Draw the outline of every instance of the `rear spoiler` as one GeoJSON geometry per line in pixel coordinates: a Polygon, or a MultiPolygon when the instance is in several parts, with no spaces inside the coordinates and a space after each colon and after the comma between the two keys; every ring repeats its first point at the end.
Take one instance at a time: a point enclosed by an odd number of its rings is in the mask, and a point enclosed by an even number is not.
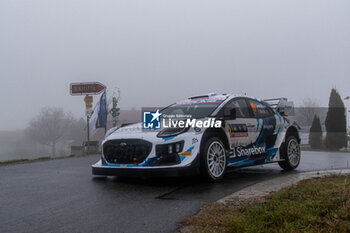
{"type": "Polygon", "coordinates": [[[280,98],[270,99],[265,99],[264,102],[266,102],[272,108],[279,113],[284,116],[290,116],[294,115],[294,104],[292,101],[288,101],[288,99],[284,97],[280,98]]]}

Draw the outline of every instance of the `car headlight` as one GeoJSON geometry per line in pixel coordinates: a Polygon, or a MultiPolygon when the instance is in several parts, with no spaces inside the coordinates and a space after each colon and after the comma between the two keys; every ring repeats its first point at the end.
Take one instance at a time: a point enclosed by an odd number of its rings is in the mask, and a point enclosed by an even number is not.
{"type": "Polygon", "coordinates": [[[157,135],[157,137],[161,137],[162,138],[166,137],[170,137],[178,135],[183,133],[187,131],[188,131],[189,128],[165,128],[161,130],[157,135]]]}
{"type": "Polygon", "coordinates": [[[165,156],[177,154],[183,151],[184,141],[179,141],[174,143],[164,144],[156,145],[156,155],[159,156],[165,156]]]}

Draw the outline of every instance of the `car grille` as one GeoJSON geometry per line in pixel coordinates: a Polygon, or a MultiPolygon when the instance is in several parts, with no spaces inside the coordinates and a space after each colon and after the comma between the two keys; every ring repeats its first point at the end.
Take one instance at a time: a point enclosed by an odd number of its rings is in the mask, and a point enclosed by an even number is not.
{"type": "Polygon", "coordinates": [[[108,163],[123,164],[138,164],[143,162],[147,157],[151,151],[152,147],[152,143],[144,140],[138,139],[126,139],[122,140],[111,140],[104,143],[103,148],[103,153],[105,158],[108,163]]]}

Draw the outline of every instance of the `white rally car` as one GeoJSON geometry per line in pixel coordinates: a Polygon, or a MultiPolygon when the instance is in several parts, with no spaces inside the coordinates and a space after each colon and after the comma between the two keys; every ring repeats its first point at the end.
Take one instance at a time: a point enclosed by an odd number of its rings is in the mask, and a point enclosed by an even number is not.
{"type": "Polygon", "coordinates": [[[295,169],[300,163],[300,139],[297,125],[291,124],[287,117],[287,110],[293,109],[291,103],[285,98],[262,100],[246,96],[224,94],[220,95],[214,94],[209,94],[194,97],[175,103],[153,114],[151,121],[157,121],[156,126],[151,123],[138,123],[117,128],[113,128],[108,131],[102,143],[102,155],[100,160],[92,166],[92,174],[97,175],[115,176],[182,175],[187,175],[200,172],[211,180],[216,181],[222,179],[227,169],[277,162],[285,170],[295,169]],[[169,120],[169,116],[183,116],[188,118],[184,120],[181,118],[174,121],[169,120]],[[160,129],[146,129],[149,125],[160,129]],[[163,115],[163,128],[159,123],[163,115]]]}

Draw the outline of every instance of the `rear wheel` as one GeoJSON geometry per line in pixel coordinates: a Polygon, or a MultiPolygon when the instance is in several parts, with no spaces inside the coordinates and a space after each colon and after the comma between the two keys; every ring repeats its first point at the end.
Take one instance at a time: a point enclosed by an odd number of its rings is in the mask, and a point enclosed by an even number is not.
{"type": "Polygon", "coordinates": [[[292,170],[298,167],[300,160],[301,155],[300,151],[300,147],[297,139],[295,136],[289,135],[291,136],[288,136],[283,148],[280,149],[281,154],[281,158],[285,160],[279,162],[280,167],[284,169],[285,170],[292,170]]]}
{"type": "Polygon", "coordinates": [[[222,142],[219,138],[213,137],[208,140],[205,144],[204,148],[201,152],[201,170],[203,175],[211,181],[217,181],[221,180],[224,176],[226,171],[226,156],[224,144],[222,142]]]}

